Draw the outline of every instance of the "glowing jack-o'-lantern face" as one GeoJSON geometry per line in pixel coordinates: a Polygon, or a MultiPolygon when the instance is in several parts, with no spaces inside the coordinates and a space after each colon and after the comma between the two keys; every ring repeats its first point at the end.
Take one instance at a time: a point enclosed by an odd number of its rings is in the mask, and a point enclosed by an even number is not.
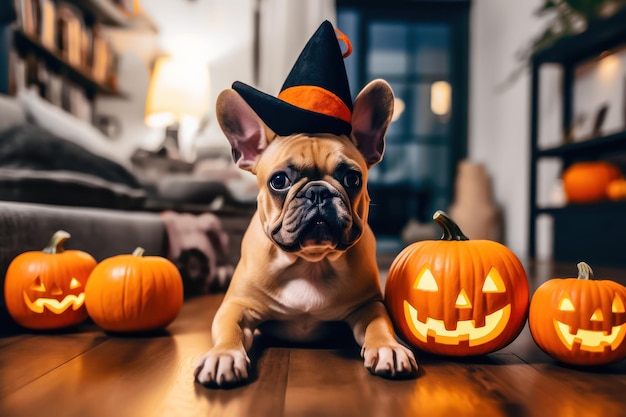
{"type": "Polygon", "coordinates": [[[90,274],[96,265],[95,259],[85,252],[73,250],[64,250],[62,245],[70,237],[66,232],[58,231],[53,237],[49,245],[41,252],[25,252],[16,257],[8,267],[5,282],[5,304],[12,318],[22,326],[33,329],[52,329],[65,327],[78,324],[88,317],[84,303],[85,297],[84,288],[90,274]]]}
{"type": "MultiPolygon", "coordinates": [[[[495,268],[491,268],[479,292],[473,291],[479,297],[475,300],[468,293],[465,288],[460,288],[454,303],[455,314],[448,314],[449,320],[444,320],[445,314],[439,319],[420,313],[408,300],[404,300],[405,318],[413,334],[422,342],[427,343],[429,336],[433,338],[435,343],[447,345],[458,345],[465,342],[470,347],[482,345],[493,340],[502,333],[509,321],[511,314],[511,305],[506,298],[506,288],[500,275],[495,268]],[[474,309],[475,303],[478,308],[474,309]]],[[[430,305],[437,302],[443,298],[439,293],[439,287],[429,268],[425,267],[416,279],[414,290],[426,293],[414,296],[421,299],[419,305],[430,305]]],[[[451,307],[447,310],[453,311],[451,307]]]]}
{"type": "Polygon", "coordinates": [[[67,290],[60,288],[56,283],[52,283],[52,287],[49,290],[38,275],[29,290],[37,297],[31,299],[27,291],[23,292],[24,301],[27,307],[32,311],[36,313],[43,313],[46,308],[54,314],[61,314],[69,308],[73,310],[77,310],[83,306],[85,297],[83,286],[79,280],[74,277],[71,277],[67,290]]]}
{"type": "Polygon", "coordinates": [[[541,285],[536,291],[531,302],[529,322],[532,336],[540,347],[551,356],[566,363],[578,365],[591,365],[611,363],[626,358],[626,288],[615,282],[606,280],[593,281],[591,268],[582,261],[578,266],[579,270],[579,278],[553,279],[541,285]]]}
{"type": "Polygon", "coordinates": [[[403,339],[421,350],[444,355],[463,356],[485,354],[504,347],[516,337],[525,323],[528,304],[528,282],[522,265],[512,252],[497,242],[483,240],[469,241],[443,212],[437,212],[434,218],[444,229],[444,235],[440,241],[423,241],[412,244],[396,257],[389,272],[385,290],[385,300],[396,329],[403,339]]]}

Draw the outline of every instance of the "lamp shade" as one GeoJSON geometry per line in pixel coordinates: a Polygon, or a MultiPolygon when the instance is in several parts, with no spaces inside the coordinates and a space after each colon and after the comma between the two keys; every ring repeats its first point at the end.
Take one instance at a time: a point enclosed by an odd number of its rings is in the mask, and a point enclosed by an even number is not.
{"type": "Polygon", "coordinates": [[[168,57],[161,57],[156,61],[146,101],[145,122],[150,127],[162,128],[180,121],[185,117],[191,117],[197,120],[201,119],[209,108],[209,72],[206,63],[190,60],[179,60],[168,57]]]}

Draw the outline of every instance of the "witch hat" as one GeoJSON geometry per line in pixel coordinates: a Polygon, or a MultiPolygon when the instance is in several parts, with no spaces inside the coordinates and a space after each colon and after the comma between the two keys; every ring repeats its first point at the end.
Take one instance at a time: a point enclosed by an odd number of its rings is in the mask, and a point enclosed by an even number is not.
{"type": "MultiPolygon", "coordinates": [[[[270,129],[282,137],[297,133],[325,133],[350,135],[351,123],[352,103],[347,76],[336,32],[329,21],[324,21],[306,44],[286,79],[277,98],[262,92],[244,83],[236,81],[232,86],[270,129]]],[[[351,49],[348,39],[343,35],[341,39],[348,45],[348,54],[351,49]]]]}

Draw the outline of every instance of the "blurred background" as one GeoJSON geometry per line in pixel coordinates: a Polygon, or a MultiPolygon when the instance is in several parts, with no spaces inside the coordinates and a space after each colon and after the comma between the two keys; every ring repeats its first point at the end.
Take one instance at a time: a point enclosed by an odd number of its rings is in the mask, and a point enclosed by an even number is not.
{"type": "Polygon", "coordinates": [[[395,253],[410,242],[440,236],[430,218],[436,209],[447,210],[470,238],[500,240],[522,257],[578,261],[582,257],[609,265],[624,264],[615,246],[626,229],[624,171],[626,104],[626,14],[621,1],[394,0],[83,0],[0,0],[0,145],[0,160],[0,199],[60,205],[89,205],[119,210],[248,213],[254,209],[257,186],[254,178],[233,165],[228,144],[214,117],[215,97],[237,79],[275,96],[305,43],[325,18],[350,38],[354,52],[344,60],[354,97],[371,79],[385,78],[395,90],[396,104],[383,161],[371,170],[369,188],[372,199],[370,223],[379,240],[379,250],[395,253]],[[66,187],[43,197],[39,189],[25,189],[23,168],[70,171],[79,166],[77,154],[37,145],[42,130],[121,166],[132,179],[118,180],[102,176],[95,163],[83,160],[84,169],[75,170],[112,182],[120,181],[138,192],[119,196],[119,186],[102,199],[76,198],[66,187]],[[15,151],[27,141],[32,149],[15,151]]]}

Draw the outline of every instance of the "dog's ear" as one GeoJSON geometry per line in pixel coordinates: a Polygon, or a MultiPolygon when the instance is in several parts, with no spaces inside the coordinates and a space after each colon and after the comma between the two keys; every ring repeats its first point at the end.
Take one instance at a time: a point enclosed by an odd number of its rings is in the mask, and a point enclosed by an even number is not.
{"type": "Polygon", "coordinates": [[[387,82],[381,79],[377,79],[369,83],[358,95],[354,103],[352,117],[352,135],[357,147],[364,157],[369,167],[379,162],[382,158],[384,150],[384,138],[392,116],[394,105],[394,97],[392,89],[387,82]]]}
{"type": "Polygon", "coordinates": [[[267,139],[265,126],[258,116],[239,94],[234,89],[229,89],[223,91],[218,97],[216,103],[216,112],[218,121],[222,130],[231,144],[233,157],[239,168],[253,172],[255,163],[258,157],[267,146],[267,139]]]}

